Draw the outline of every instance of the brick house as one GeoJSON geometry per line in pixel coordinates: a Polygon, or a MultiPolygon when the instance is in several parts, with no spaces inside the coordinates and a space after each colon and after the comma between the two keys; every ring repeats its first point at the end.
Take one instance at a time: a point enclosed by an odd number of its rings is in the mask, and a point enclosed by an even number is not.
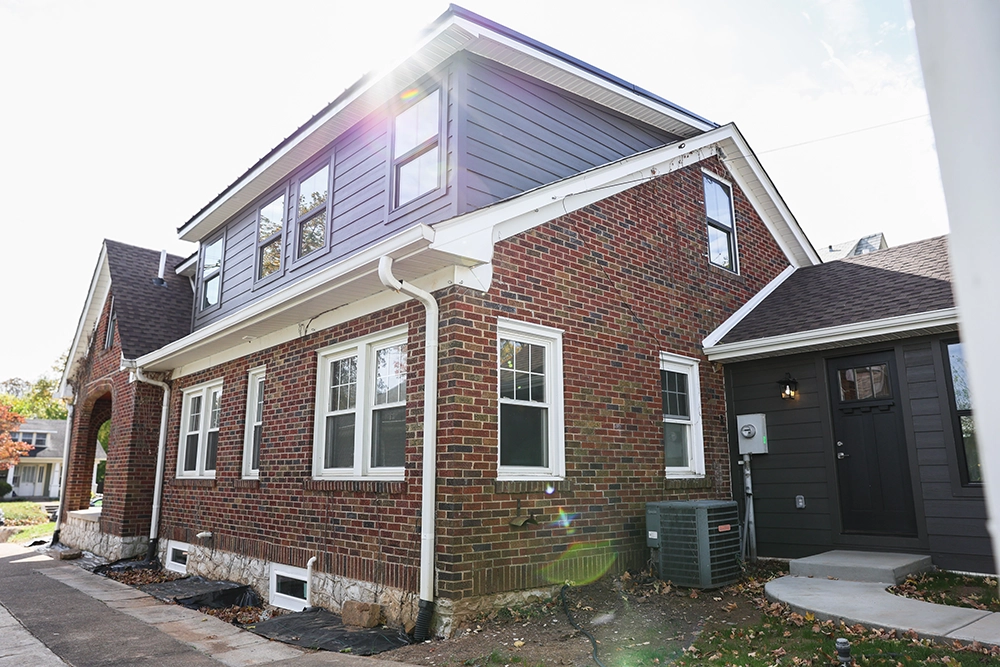
{"type": "MultiPolygon", "coordinates": [[[[151,546],[169,568],[250,582],[272,603],[297,610],[311,603],[338,610],[347,598],[381,601],[389,619],[447,634],[453,622],[488,605],[645,563],[644,504],[667,498],[731,498],[724,372],[705,358],[701,341],[777,278],[820,261],[735,125],[720,126],[595,68],[454,5],[431,26],[410,58],[389,73],[364,78],[272,151],[179,229],[180,238],[200,243],[199,253],[174,265],[195,291],[181,334],[137,355],[122,348],[117,380],[144,399],[114,424],[134,436],[122,474],[150,502],[100,517],[100,531],[122,537],[117,555],[151,546]],[[159,447],[163,475],[153,473],[159,447]]],[[[94,419],[86,368],[95,352],[72,358],[75,439],[94,419]]],[[[101,333],[107,313],[80,326],[101,333]]]]}

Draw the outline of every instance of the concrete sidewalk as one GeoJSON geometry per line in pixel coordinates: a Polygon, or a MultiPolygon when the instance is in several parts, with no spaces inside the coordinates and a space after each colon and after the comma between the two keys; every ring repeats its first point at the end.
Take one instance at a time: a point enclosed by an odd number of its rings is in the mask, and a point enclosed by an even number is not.
{"type": "Polygon", "coordinates": [[[769,599],[786,603],[797,613],[812,612],[817,618],[886,629],[913,630],[922,637],[943,641],[977,642],[1000,646],[1000,613],[930,603],[898,596],[887,591],[888,586],[901,582],[909,573],[923,571],[930,564],[908,554],[884,554],[861,552],[837,551],[791,562],[791,575],[766,583],[765,592],[769,599]],[[911,568],[899,562],[910,558],[911,568]]]}
{"type": "Polygon", "coordinates": [[[208,615],[176,605],[165,604],[130,586],[91,573],[75,565],[11,544],[0,542],[0,667],[65,665],[110,666],[171,662],[198,667],[273,665],[363,667],[400,667],[401,663],[323,651],[310,651],[264,638],[208,615]]]}

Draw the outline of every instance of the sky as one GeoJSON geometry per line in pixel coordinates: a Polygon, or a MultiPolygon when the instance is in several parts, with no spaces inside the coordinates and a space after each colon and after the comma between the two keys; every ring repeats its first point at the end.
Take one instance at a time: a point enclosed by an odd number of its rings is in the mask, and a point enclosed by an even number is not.
{"type": "MultiPolygon", "coordinates": [[[[18,376],[32,381],[44,374],[71,345],[104,237],[186,256],[197,248],[176,238],[176,230],[256,161],[369,70],[380,69],[405,56],[420,31],[448,8],[445,1],[414,0],[371,3],[333,1],[177,0],[162,3],[101,0],[0,0],[0,197],[7,212],[1,225],[8,253],[1,270],[7,297],[6,325],[0,328],[0,380],[18,376]]],[[[460,5],[600,68],[718,123],[736,122],[815,248],[882,231],[893,246],[947,232],[947,219],[909,6],[905,0],[623,0],[601,5],[561,0],[463,0],[460,5]]]]}

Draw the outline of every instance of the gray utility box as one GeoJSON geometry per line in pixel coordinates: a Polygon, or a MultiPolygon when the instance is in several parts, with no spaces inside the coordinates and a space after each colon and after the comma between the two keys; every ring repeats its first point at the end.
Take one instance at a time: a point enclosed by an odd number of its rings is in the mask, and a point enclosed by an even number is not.
{"type": "Polygon", "coordinates": [[[764,414],[753,414],[737,415],[737,422],[739,449],[739,454],[768,454],[766,419],[764,414]]]}
{"type": "Polygon", "coordinates": [[[699,588],[717,588],[737,581],[741,578],[739,514],[737,503],[733,501],[696,500],[692,501],[662,501],[646,503],[647,546],[659,549],[658,570],[660,578],[681,586],[699,588]]]}

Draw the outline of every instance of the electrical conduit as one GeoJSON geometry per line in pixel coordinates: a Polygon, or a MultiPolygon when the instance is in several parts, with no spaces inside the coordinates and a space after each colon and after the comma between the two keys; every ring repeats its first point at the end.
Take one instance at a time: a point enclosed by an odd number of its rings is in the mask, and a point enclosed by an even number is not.
{"type": "Polygon", "coordinates": [[[380,259],[378,272],[381,282],[387,287],[416,299],[424,305],[426,313],[425,335],[424,404],[421,515],[420,590],[419,612],[414,631],[414,639],[419,642],[427,640],[434,608],[434,592],[436,493],[436,422],[437,394],[439,306],[433,295],[410,284],[396,279],[392,273],[392,258],[384,255],[380,259]]]}

